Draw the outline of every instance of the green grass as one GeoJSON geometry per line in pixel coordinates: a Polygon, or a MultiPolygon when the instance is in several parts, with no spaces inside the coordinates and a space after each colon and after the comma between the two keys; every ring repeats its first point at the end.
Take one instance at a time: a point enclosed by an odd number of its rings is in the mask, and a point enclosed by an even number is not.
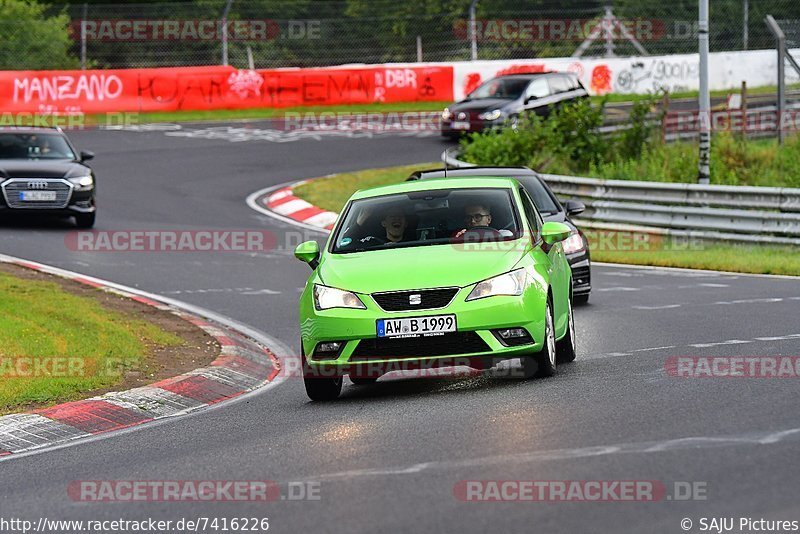
{"type": "Polygon", "coordinates": [[[349,198],[356,190],[401,182],[405,180],[411,172],[422,169],[441,168],[443,164],[434,162],[367,170],[337,174],[333,176],[314,180],[313,182],[301,185],[293,189],[295,195],[304,199],[314,205],[330,211],[339,212],[349,198]]]}
{"type": "MultiPolygon", "coordinates": [[[[279,118],[288,112],[303,113],[321,113],[325,112],[348,113],[382,112],[440,111],[453,102],[447,101],[433,102],[383,103],[323,106],[308,106],[277,108],[272,107],[243,109],[157,112],[126,112],[131,122],[142,123],[171,122],[201,122],[247,120],[279,118]]],[[[87,117],[87,124],[106,124],[107,120],[115,124],[120,122],[119,114],[113,114],[107,119],[105,114],[98,114],[87,117]]]]}
{"type": "MultiPolygon", "coordinates": [[[[721,185],[740,185],[800,188],[800,135],[790,135],[782,146],[778,146],[776,139],[743,140],[729,133],[713,135],[711,146],[711,183],[721,185]]],[[[688,183],[696,183],[699,148],[697,142],[677,142],[663,145],[655,144],[645,148],[640,158],[617,159],[593,166],[586,175],[606,179],[654,181],[688,183]]]]}
{"type": "Polygon", "coordinates": [[[635,234],[628,232],[607,232],[592,230],[584,230],[589,240],[592,260],[601,262],[725,271],[746,273],[786,275],[800,276],[800,255],[791,247],[707,243],[699,241],[674,240],[646,234],[635,234]],[[641,245],[631,245],[635,242],[641,245]]]}
{"type": "MultiPolygon", "coordinates": [[[[612,93],[605,96],[592,96],[592,101],[598,103],[607,97],[607,102],[612,103],[618,103],[629,102],[635,99],[637,95],[612,93]]],[[[773,85],[749,87],[747,89],[748,95],[760,95],[773,93],[777,93],[777,86],[773,85]]],[[[690,98],[697,98],[700,93],[696,89],[689,91],[683,91],[673,92],[669,95],[671,100],[690,98]]],[[[732,89],[727,89],[710,91],[711,98],[722,97],[726,97],[730,94],[740,92],[740,87],[732,89]]],[[[799,83],[785,85],[787,90],[797,89],[800,88],[799,83]]]]}
{"type": "Polygon", "coordinates": [[[164,346],[181,345],[182,339],[154,325],[102,307],[97,300],[67,293],[57,283],[16,278],[6,273],[0,273],[0,413],[7,413],[33,404],[44,405],[81,398],[86,392],[113,386],[122,381],[126,370],[147,371],[148,343],[164,346]],[[32,358],[65,367],[61,370],[48,365],[48,370],[61,376],[29,376],[36,368],[24,367],[32,358]]]}
{"type": "MultiPolygon", "coordinates": [[[[719,244],[670,242],[650,237],[645,251],[640,247],[624,246],[633,240],[632,233],[618,232],[618,238],[604,241],[597,232],[587,231],[593,245],[591,254],[594,261],[670,267],[676,267],[762,274],[800,275],[800,255],[793,247],[747,246],[719,244]]],[[[293,189],[295,195],[327,210],[339,212],[353,192],[359,189],[401,182],[414,170],[441,167],[438,163],[422,163],[414,165],[409,165],[343,173],[311,181],[293,189]]]]}

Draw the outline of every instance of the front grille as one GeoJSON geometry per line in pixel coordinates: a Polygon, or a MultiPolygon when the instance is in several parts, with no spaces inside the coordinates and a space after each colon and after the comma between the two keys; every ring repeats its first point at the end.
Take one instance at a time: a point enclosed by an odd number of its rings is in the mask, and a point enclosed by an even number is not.
{"type": "Polygon", "coordinates": [[[410,338],[381,338],[367,339],[360,341],[350,357],[350,361],[364,361],[382,359],[405,358],[425,357],[466,354],[487,352],[491,349],[476,332],[467,331],[450,333],[438,336],[410,338]]]}
{"type": "Polygon", "coordinates": [[[7,204],[10,208],[19,209],[59,209],[66,207],[71,197],[72,187],[66,180],[60,179],[48,179],[26,178],[24,179],[12,179],[8,180],[2,184],[3,194],[7,204]],[[53,191],[56,193],[56,201],[22,201],[20,198],[20,192],[30,190],[53,191]],[[33,189],[28,182],[46,183],[46,187],[33,189]]]}
{"type": "Polygon", "coordinates": [[[460,289],[455,287],[453,288],[447,288],[416,290],[381,293],[373,293],[372,297],[381,308],[386,311],[401,311],[422,310],[442,308],[448,305],[460,289]],[[417,302],[418,299],[420,303],[414,304],[410,302],[417,302]]]}

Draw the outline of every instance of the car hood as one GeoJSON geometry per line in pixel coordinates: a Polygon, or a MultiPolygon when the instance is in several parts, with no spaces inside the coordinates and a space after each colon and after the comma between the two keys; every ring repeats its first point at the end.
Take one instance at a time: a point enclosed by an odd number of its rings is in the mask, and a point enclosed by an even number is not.
{"type": "Polygon", "coordinates": [[[458,112],[465,111],[480,112],[502,108],[515,101],[510,99],[490,98],[485,98],[483,99],[479,99],[462,101],[448,106],[451,112],[458,112]]]}
{"type": "Polygon", "coordinates": [[[449,244],[378,250],[340,254],[324,254],[318,272],[323,284],[360,293],[456,286],[463,287],[510,270],[518,263],[524,253],[521,240],[511,242],[475,244],[466,250],[463,246],[449,244]]]}
{"type": "Polygon", "coordinates": [[[61,178],[83,176],[90,172],[89,168],[75,161],[66,159],[50,160],[8,159],[0,159],[0,181],[9,178],[61,178]]]}

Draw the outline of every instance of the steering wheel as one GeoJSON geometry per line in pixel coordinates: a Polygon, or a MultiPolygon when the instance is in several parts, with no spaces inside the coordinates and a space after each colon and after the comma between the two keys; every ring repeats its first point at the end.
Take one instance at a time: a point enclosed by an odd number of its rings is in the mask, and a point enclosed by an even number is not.
{"type": "Polygon", "coordinates": [[[459,237],[459,240],[466,242],[478,242],[490,240],[495,240],[503,235],[494,227],[480,225],[482,226],[475,226],[468,229],[459,237]]]}

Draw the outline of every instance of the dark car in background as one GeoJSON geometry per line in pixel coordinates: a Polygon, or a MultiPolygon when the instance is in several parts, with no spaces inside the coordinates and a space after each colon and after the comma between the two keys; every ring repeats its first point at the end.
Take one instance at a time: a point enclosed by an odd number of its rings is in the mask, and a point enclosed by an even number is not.
{"type": "Polygon", "coordinates": [[[448,137],[456,137],[469,132],[479,132],[489,128],[497,128],[509,123],[514,124],[521,114],[531,112],[544,117],[564,102],[587,98],[588,93],[574,73],[547,72],[543,73],[505,75],[490,79],[468,94],[466,98],[447,107],[442,113],[441,128],[442,135],[448,137]]]}
{"type": "Polygon", "coordinates": [[[0,127],[0,215],[21,215],[73,217],[78,227],[90,228],[95,224],[96,208],[95,191],[96,179],[93,171],[85,162],[93,158],[93,153],[85,151],[78,153],[63,132],[57,128],[34,128],[0,127]]]}
{"type": "Polygon", "coordinates": [[[571,216],[579,214],[585,210],[585,205],[580,201],[568,200],[561,204],[539,173],[527,167],[499,167],[483,166],[462,169],[439,169],[415,171],[406,180],[420,180],[437,178],[489,177],[506,177],[516,179],[526,190],[540,212],[545,223],[551,221],[564,223],[571,228],[572,233],[563,243],[565,253],[573,274],[573,298],[576,303],[588,303],[591,287],[591,261],[588,241],[583,233],[571,220],[571,216]]]}

